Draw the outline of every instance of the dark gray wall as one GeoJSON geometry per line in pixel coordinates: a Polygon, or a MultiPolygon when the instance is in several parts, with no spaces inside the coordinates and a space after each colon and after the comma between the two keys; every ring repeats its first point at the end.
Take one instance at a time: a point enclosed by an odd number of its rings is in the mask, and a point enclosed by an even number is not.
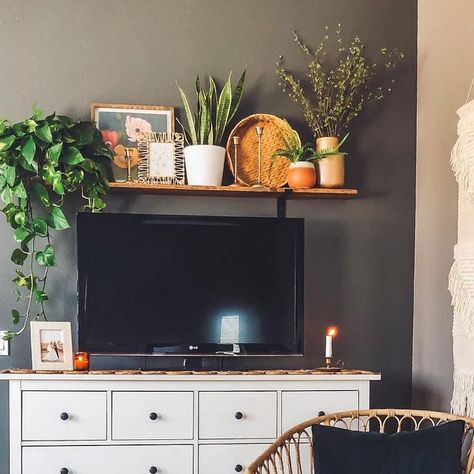
{"type": "MultiPolygon", "coordinates": [[[[306,355],[304,359],[247,361],[247,367],[315,367],[322,363],[324,327],[330,323],[339,324],[342,334],[335,344],[337,354],[350,366],[383,371],[383,381],[373,385],[373,405],[409,406],[411,394],[413,250],[414,240],[415,123],[416,103],[416,0],[143,0],[139,2],[104,0],[56,0],[24,2],[1,0],[0,41],[2,45],[0,115],[17,121],[29,115],[34,98],[46,110],[87,118],[91,101],[179,105],[174,79],[190,89],[195,73],[211,73],[222,81],[230,68],[239,73],[246,64],[248,68],[247,92],[239,117],[255,112],[269,112],[288,118],[306,138],[310,138],[297,108],[279,90],[273,67],[281,53],[296,70],[303,70],[304,59],[290,39],[293,28],[314,45],[324,33],[324,26],[343,24],[346,35],[359,34],[372,53],[380,46],[398,47],[406,53],[405,66],[398,72],[395,92],[379,107],[371,110],[353,127],[349,143],[348,182],[362,191],[358,198],[350,201],[316,200],[289,202],[288,216],[306,217],[306,355]]],[[[263,199],[224,199],[110,195],[109,211],[269,216],[275,213],[275,202],[263,199]]],[[[75,228],[58,236],[59,264],[50,277],[51,319],[75,320],[75,228]]],[[[0,329],[9,327],[9,311],[13,302],[10,282],[14,267],[7,262],[13,245],[10,230],[1,219],[0,228],[0,329]]],[[[0,367],[30,366],[29,333],[13,340],[10,357],[0,358],[0,367]]],[[[0,473],[7,473],[7,422],[0,423],[0,473]]],[[[7,416],[7,386],[0,386],[0,420],[7,416]]],[[[73,198],[68,207],[70,216],[80,200],[73,198]]],[[[239,361],[230,361],[226,367],[236,367],[239,361]]]]}

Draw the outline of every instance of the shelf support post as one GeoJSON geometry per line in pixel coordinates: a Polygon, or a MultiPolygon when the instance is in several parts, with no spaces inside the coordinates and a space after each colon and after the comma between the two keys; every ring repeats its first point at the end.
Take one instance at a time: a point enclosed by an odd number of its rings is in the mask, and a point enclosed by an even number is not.
{"type": "Polygon", "coordinates": [[[278,197],[277,198],[277,217],[280,218],[286,218],[286,203],[287,205],[286,198],[286,193],[285,193],[278,197]]]}

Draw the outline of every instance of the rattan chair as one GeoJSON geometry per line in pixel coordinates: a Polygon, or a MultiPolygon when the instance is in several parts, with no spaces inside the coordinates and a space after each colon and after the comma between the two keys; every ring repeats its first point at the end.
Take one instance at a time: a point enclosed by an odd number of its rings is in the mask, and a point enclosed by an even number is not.
{"type": "Polygon", "coordinates": [[[362,431],[394,432],[419,430],[431,426],[435,426],[451,420],[464,420],[466,425],[463,447],[463,461],[465,473],[470,473],[474,466],[474,452],[473,445],[474,419],[452,415],[446,413],[415,410],[389,409],[368,410],[334,413],[308,420],[287,431],[281,436],[253,462],[247,467],[245,474],[314,474],[314,466],[312,456],[312,446],[311,425],[320,424],[362,431]]]}

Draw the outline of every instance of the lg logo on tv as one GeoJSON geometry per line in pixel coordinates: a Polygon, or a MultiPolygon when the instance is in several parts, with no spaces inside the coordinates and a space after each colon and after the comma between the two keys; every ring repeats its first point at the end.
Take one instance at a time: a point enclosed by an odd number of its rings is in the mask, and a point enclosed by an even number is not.
{"type": "Polygon", "coordinates": [[[197,346],[190,345],[189,348],[189,350],[197,350],[200,348],[197,346]]]}

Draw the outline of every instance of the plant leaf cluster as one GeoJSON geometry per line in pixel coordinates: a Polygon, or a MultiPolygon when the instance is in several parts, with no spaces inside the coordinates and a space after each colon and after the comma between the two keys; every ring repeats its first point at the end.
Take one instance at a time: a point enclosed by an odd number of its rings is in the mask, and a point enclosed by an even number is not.
{"type": "Polygon", "coordinates": [[[209,75],[209,86],[207,90],[202,87],[199,75],[197,77],[195,83],[196,105],[196,112],[192,112],[190,104],[186,95],[177,82],[177,84],[183,104],[187,125],[186,127],[178,120],[184,132],[187,144],[198,145],[220,145],[223,139],[225,130],[227,126],[234,116],[240,104],[243,93],[246,71],[244,70],[233,92],[231,81],[232,72],[228,78],[219,94],[213,77],[209,75]]]}
{"type": "MultiPolygon", "coordinates": [[[[285,68],[282,55],[278,60],[276,72],[283,90],[302,109],[304,117],[315,138],[326,136],[340,137],[348,128],[354,119],[373,101],[380,101],[391,89],[391,84],[388,88],[378,82],[381,75],[393,72],[405,55],[397,49],[390,50],[386,48],[380,48],[380,63],[367,57],[364,46],[359,37],[354,37],[349,44],[344,43],[341,33],[341,25],[337,27],[335,37],[335,56],[332,61],[328,60],[331,50],[327,26],[325,37],[314,52],[301,41],[297,34],[293,32],[295,42],[309,60],[305,79],[301,80],[285,68]]],[[[389,84],[395,83],[393,78],[389,84]]]]}
{"type": "Polygon", "coordinates": [[[272,155],[270,171],[272,171],[274,162],[277,158],[282,157],[289,159],[291,163],[302,162],[312,162],[321,160],[330,156],[342,154],[346,155],[345,152],[340,151],[340,148],[348,138],[349,134],[346,135],[336,147],[325,149],[317,152],[310,143],[302,144],[299,134],[293,129],[291,131],[281,135],[284,143],[284,147],[276,150],[272,155]]]}
{"type": "Polygon", "coordinates": [[[24,330],[30,317],[34,314],[35,319],[46,319],[45,303],[48,299],[46,284],[49,269],[56,264],[55,250],[51,242],[51,231],[59,231],[69,228],[69,223],[62,209],[65,195],[80,189],[85,200],[82,210],[101,211],[105,206],[104,198],[108,189],[108,171],[113,154],[104,142],[100,133],[93,122],[77,122],[68,117],[54,114],[42,119],[42,112],[35,105],[32,117],[18,123],[12,124],[5,120],[0,121],[0,198],[4,206],[2,210],[13,231],[13,237],[18,246],[12,251],[11,260],[16,266],[14,282],[18,306],[23,308],[10,311],[13,324],[23,324],[17,332],[8,332],[4,338],[8,339],[24,330]]]}

